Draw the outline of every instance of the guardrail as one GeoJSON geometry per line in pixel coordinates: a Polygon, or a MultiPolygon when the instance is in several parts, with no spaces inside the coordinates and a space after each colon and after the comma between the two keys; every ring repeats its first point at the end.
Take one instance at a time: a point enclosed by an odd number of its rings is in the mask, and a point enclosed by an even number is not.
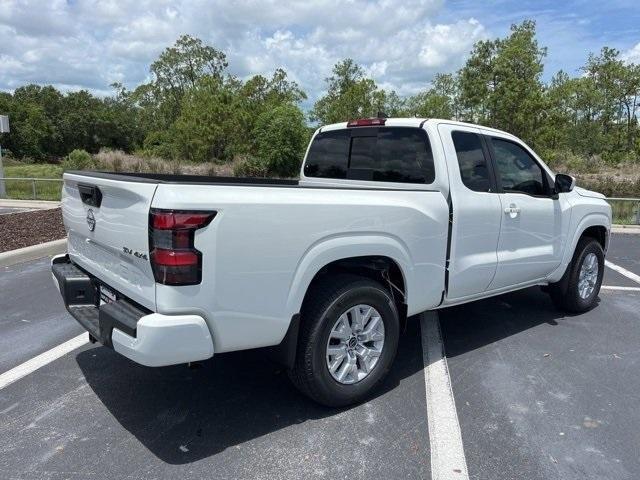
{"type": "MultiPolygon", "coordinates": [[[[46,200],[59,200],[61,191],[62,179],[14,177],[0,177],[0,181],[4,181],[6,188],[8,198],[21,199],[46,200]]],[[[612,207],[614,223],[619,224],[640,225],[640,198],[611,197],[606,199],[610,203],[612,207]]]]}
{"type": "Polygon", "coordinates": [[[640,198],[629,198],[611,197],[606,199],[612,208],[613,224],[635,225],[640,225],[640,198]]]}
{"type": "Polygon", "coordinates": [[[60,200],[61,189],[63,180],[61,179],[26,177],[0,177],[0,182],[4,182],[7,198],[16,199],[51,200],[60,200]]]}

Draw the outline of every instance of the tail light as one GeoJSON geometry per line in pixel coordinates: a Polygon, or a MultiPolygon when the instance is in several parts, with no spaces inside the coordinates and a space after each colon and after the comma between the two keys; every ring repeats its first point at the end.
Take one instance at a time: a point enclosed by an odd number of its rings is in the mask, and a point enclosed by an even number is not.
{"type": "Polygon", "coordinates": [[[202,253],[194,247],[195,232],[209,224],[216,215],[216,212],[166,210],[156,209],[151,209],[149,227],[150,260],[156,282],[167,285],[189,285],[200,284],[202,277],[202,253]]]}

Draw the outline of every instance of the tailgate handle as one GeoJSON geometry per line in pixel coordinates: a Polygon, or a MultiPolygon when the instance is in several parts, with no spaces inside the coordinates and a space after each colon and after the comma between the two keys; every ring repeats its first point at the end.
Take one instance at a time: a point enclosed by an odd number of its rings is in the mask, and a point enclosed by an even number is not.
{"type": "Polygon", "coordinates": [[[87,205],[99,208],[101,204],[102,198],[102,194],[99,188],[95,186],[90,185],[78,184],[78,188],[82,202],[87,205]]]}

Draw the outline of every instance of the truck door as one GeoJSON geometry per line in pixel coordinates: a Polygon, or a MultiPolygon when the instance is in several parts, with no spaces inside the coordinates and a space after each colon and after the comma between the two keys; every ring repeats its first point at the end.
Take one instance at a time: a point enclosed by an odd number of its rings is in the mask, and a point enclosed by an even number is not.
{"type": "Polygon", "coordinates": [[[497,266],[497,247],[502,216],[500,200],[496,191],[495,180],[487,148],[477,128],[442,123],[438,128],[445,152],[450,185],[450,198],[452,215],[447,299],[456,299],[482,293],[487,290],[496,272],[497,266]]]}
{"type": "Polygon", "coordinates": [[[492,134],[485,137],[492,157],[498,184],[502,215],[502,220],[497,252],[498,258],[498,267],[490,289],[498,289],[544,278],[560,265],[569,223],[569,215],[567,201],[554,195],[551,177],[524,145],[511,139],[492,134]]]}

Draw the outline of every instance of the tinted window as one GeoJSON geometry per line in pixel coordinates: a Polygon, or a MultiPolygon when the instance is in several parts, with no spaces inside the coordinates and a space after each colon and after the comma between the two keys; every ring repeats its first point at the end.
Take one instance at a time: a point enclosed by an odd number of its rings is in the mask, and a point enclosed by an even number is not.
{"type": "Polygon", "coordinates": [[[496,166],[500,179],[502,187],[505,192],[520,192],[532,195],[547,195],[542,169],[528,153],[525,149],[514,143],[496,138],[491,139],[494,151],[496,166]]]}
{"type": "Polygon", "coordinates": [[[385,128],[363,128],[332,131],[318,134],[312,143],[305,166],[305,175],[311,177],[344,178],[393,182],[431,183],[435,177],[432,153],[426,132],[417,128],[387,127],[385,128]]]}
{"type": "Polygon", "coordinates": [[[429,142],[425,130],[413,128],[381,128],[378,135],[378,147],[380,158],[380,163],[374,170],[373,179],[381,181],[419,183],[431,183],[435,178],[435,174],[432,154],[429,142]]]}
{"type": "Polygon", "coordinates": [[[473,191],[486,192],[490,192],[490,180],[487,162],[482,148],[482,144],[479,135],[468,132],[452,132],[452,138],[456,152],[461,178],[464,185],[473,191]]]}
{"type": "Polygon", "coordinates": [[[351,151],[349,169],[370,169],[375,167],[377,161],[376,158],[377,140],[377,136],[372,136],[368,137],[355,137],[351,139],[351,151]]]}
{"type": "Polygon", "coordinates": [[[310,148],[305,166],[305,175],[312,177],[339,178],[346,178],[348,164],[348,160],[350,141],[350,132],[347,130],[338,130],[317,134],[310,148]]]}

